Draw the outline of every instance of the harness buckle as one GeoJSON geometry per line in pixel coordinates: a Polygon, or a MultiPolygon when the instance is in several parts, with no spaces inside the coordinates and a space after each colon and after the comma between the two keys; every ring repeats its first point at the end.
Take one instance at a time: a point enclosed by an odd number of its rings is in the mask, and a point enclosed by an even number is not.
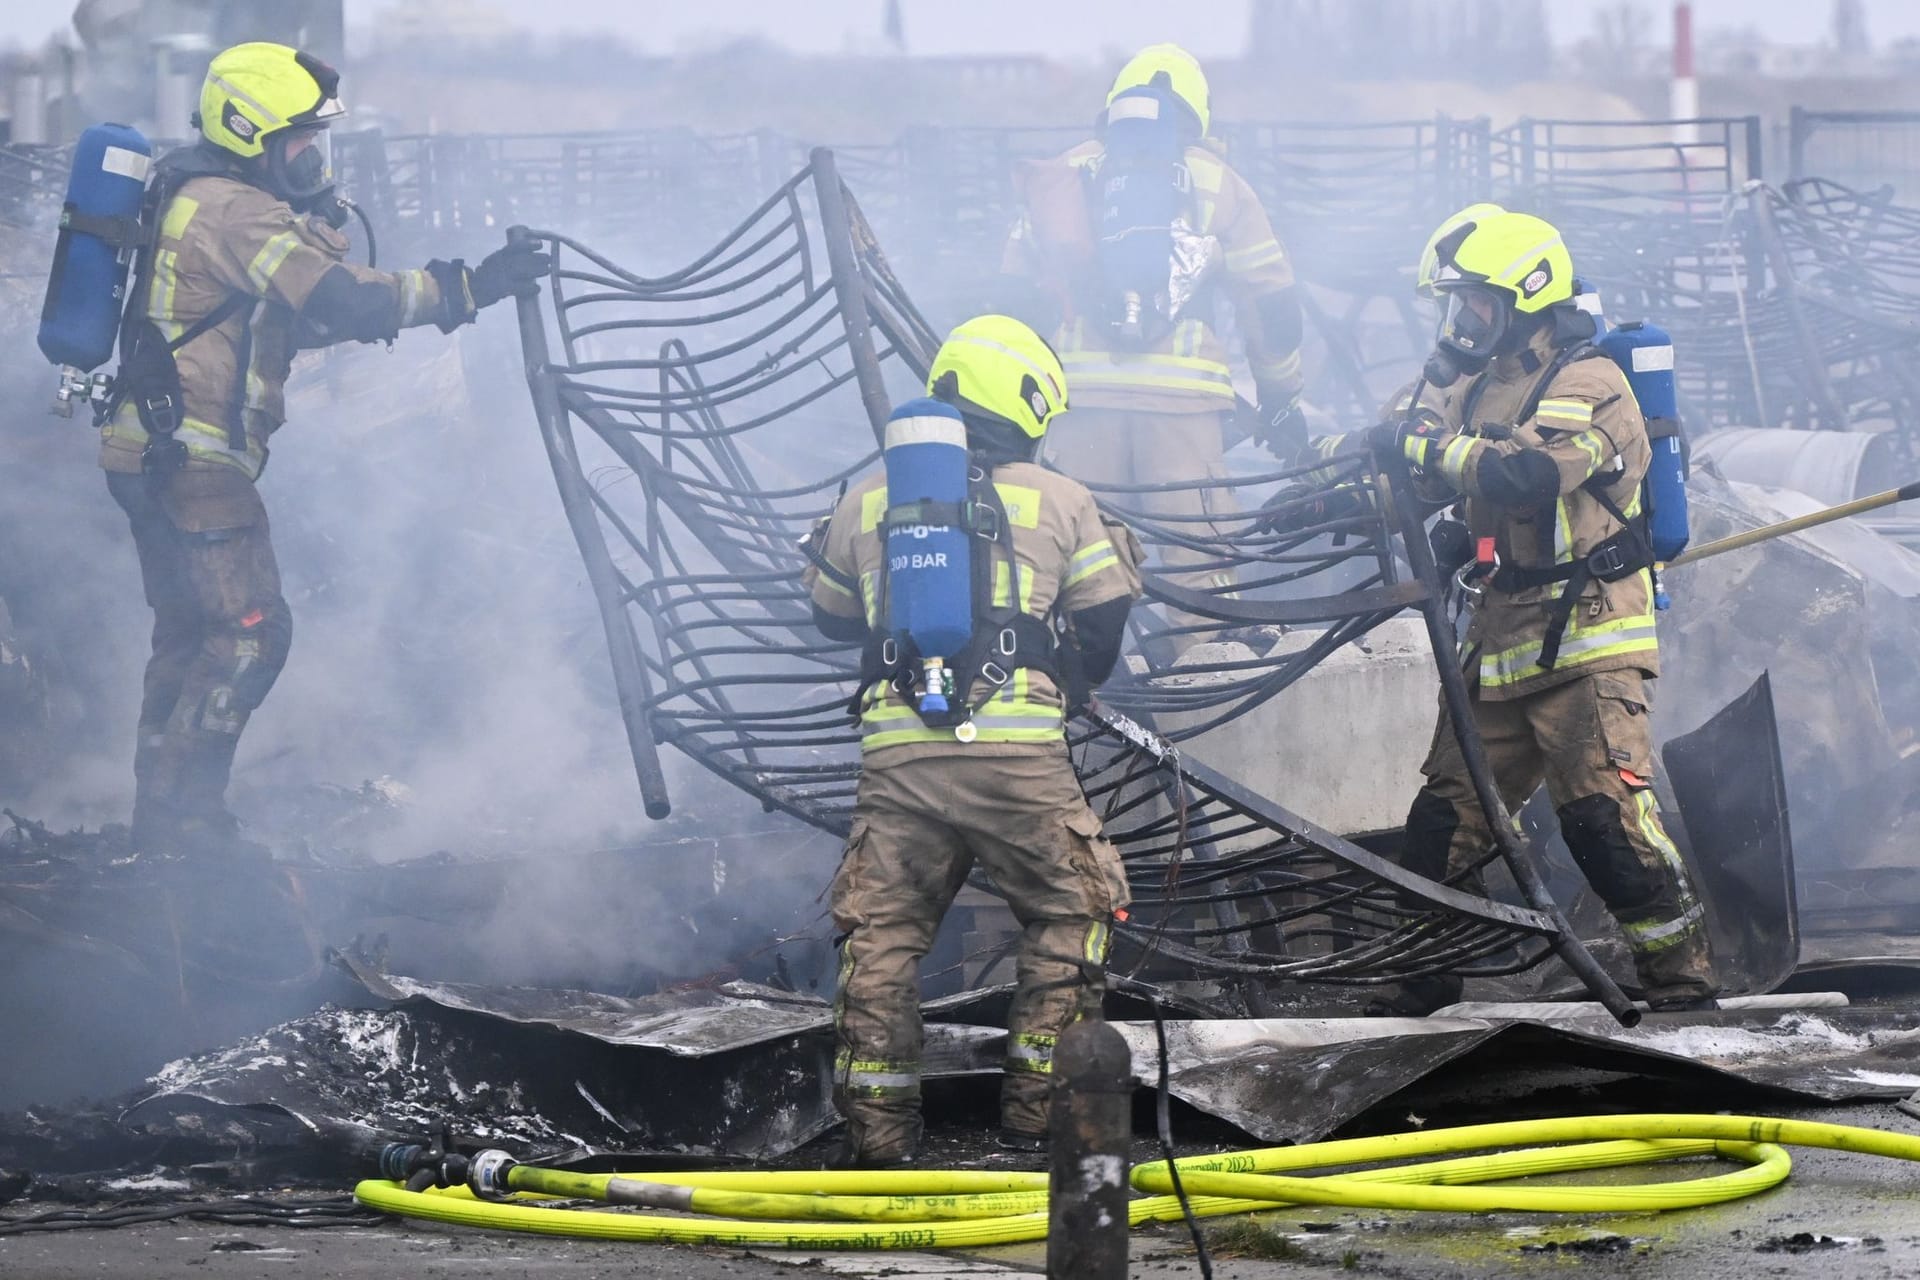
{"type": "Polygon", "coordinates": [[[1473,561],[1469,561],[1458,568],[1453,575],[1452,581],[1456,590],[1466,597],[1470,607],[1477,607],[1485,593],[1484,579],[1489,575],[1484,566],[1473,561]]]}
{"type": "Polygon", "coordinates": [[[999,655],[1011,657],[1016,655],[1018,650],[1017,639],[1014,629],[1010,626],[1001,629],[997,642],[999,655]]]}
{"type": "Polygon", "coordinates": [[[1588,569],[1594,576],[1606,579],[1610,576],[1617,576],[1625,572],[1629,563],[1626,550],[1616,542],[1611,541],[1596,548],[1587,558],[1588,569]]]}
{"type": "Polygon", "coordinates": [[[899,647],[895,638],[890,636],[883,639],[881,647],[881,666],[890,668],[896,666],[900,659],[899,647]]]}
{"type": "Polygon", "coordinates": [[[979,675],[997,687],[1003,686],[1011,679],[1011,673],[989,658],[979,668],[979,675]]]}
{"type": "Polygon", "coordinates": [[[985,541],[992,542],[999,542],[1001,530],[998,510],[990,505],[970,500],[966,504],[968,531],[985,541]]]}

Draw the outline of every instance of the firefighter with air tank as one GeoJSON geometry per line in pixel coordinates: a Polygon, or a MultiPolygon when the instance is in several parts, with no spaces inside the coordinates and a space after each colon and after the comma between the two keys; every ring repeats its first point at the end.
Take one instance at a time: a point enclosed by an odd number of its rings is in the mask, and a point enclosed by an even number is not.
{"type": "Polygon", "coordinates": [[[119,185],[140,207],[139,219],[69,218],[51,283],[41,346],[60,363],[90,368],[110,352],[118,317],[120,368],[100,399],[101,454],[109,490],[128,518],[154,626],[138,727],[132,831],[135,849],[155,853],[242,851],[224,796],[239,738],[287,659],[292,632],[258,483],[267,461],[269,437],[282,422],[284,386],[297,351],[347,341],[391,341],[402,328],[431,324],[449,333],[504,296],[535,288],[546,258],[528,246],[500,249],[472,269],[457,259],[392,273],[347,263],[346,210],[334,196],[328,130],[344,113],[333,68],[294,48],[262,41],[229,48],[211,60],[195,119],[198,141],[159,158],[148,184],[144,139],[117,125],[103,149],[81,145],[90,170],[76,169],[73,192],[119,185]],[[103,345],[74,340],[101,300],[69,297],[108,278],[80,270],[88,252],[111,254],[110,244],[137,246],[124,318],[104,294],[103,345]]]}
{"type": "MultiPolygon", "coordinates": [[[[1205,484],[1225,477],[1223,432],[1238,403],[1215,304],[1228,301],[1257,391],[1259,435],[1269,445],[1290,450],[1305,440],[1300,402],[1302,311],[1289,258],[1251,186],[1224,160],[1213,138],[1209,85],[1199,62],[1177,45],[1159,44],[1143,49],[1117,73],[1098,123],[1098,136],[1051,160],[1025,164],[1016,175],[1022,210],[1006,247],[1001,270],[1018,313],[1055,332],[1055,345],[1073,386],[1075,412],[1051,433],[1047,455],[1062,471],[1092,485],[1179,485],[1126,495],[1121,502],[1167,520],[1173,534],[1199,539],[1219,536],[1213,518],[1238,512],[1230,489],[1205,484]]],[[[1160,553],[1168,582],[1195,592],[1231,589],[1234,575],[1205,549],[1167,544],[1160,553]]],[[[1178,613],[1182,649],[1202,637],[1203,618],[1178,613]]]]}
{"type": "MultiPolygon", "coordinates": [[[[1444,304],[1436,345],[1421,378],[1363,438],[1371,449],[1399,453],[1410,464],[1417,494],[1434,507],[1457,504],[1464,510],[1466,562],[1454,566],[1476,601],[1462,653],[1477,725],[1502,799],[1516,810],[1544,781],[1574,860],[1615,918],[1631,951],[1644,997],[1654,1009],[1707,1007],[1716,993],[1704,911],[1686,864],[1656,814],[1648,686],[1660,669],[1655,625],[1654,548],[1644,489],[1655,447],[1626,372],[1594,342],[1595,318],[1576,302],[1572,260],[1557,229],[1537,217],[1479,205],[1449,220],[1429,247],[1430,286],[1444,304]]],[[[1404,863],[1436,880],[1478,865],[1493,842],[1444,706],[1405,830],[1404,863]]],[[[1398,1010],[1421,1013],[1458,998],[1459,979],[1437,976],[1404,984],[1398,1010]]]]}
{"type": "Polygon", "coordinates": [[[912,1156],[920,1137],[920,1018],[917,967],[975,862],[990,875],[1022,926],[1002,1090],[1003,1145],[1037,1151],[1044,1140],[1055,1043],[1070,1022],[1099,1010],[1111,920],[1130,900],[1123,867],[1083,794],[1064,741],[1065,716],[1118,660],[1129,608],[1140,591],[1138,546],[1128,529],[1103,517],[1085,487],[1033,461],[1052,422],[1067,409],[1068,378],[1047,342],[1017,320],[990,314],[955,328],[931,364],[927,398],[901,405],[885,428],[884,471],[853,487],[807,544],[814,621],[828,637],[864,643],[860,682],[851,707],[861,722],[862,767],[850,836],[830,893],[833,918],[845,936],[836,1008],[835,1099],[849,1127],[843,1163],[864,1166],[896,1164],[912,1156]]]}

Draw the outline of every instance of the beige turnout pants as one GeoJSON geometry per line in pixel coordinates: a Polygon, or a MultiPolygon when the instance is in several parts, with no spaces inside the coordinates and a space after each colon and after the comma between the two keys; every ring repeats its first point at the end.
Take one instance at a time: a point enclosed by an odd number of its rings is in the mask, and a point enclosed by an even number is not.
{"type": "Polygon", "coordinates": [[[976,862],[992,878],[1024,930],[1019,946],[1002,1095],[1002,1120],[1008,1128],[1031,1134],[1044,1133],[1054,1044],[1063,1028],[1100,1005],[1112,914],[1130,901],[1124,870],[1081,790],[1063,744],[976,744],[927,755],[925,747],[888,748],[869,754],[842,863],[832,885],[832,915],[845,937],[836,1006],[835,1100],[850,1129],[850,1147],[863,1160],[884,1161],[910,1155],[919,1138],[921,1025],[917,971],[950,904],[976,862]]]}

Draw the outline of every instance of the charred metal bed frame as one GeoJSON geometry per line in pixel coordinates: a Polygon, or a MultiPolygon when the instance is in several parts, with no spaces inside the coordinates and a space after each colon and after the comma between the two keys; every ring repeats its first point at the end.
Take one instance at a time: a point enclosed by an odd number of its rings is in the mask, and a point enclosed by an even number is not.
{"type": "MultiPolygon", "coordinates": [[[[920,381],[938,337],[912,305],[839,177],[833,154],[823,149],[732,232],[680,271],[644,279],[563,234],[513,227],[509,238],[539,240],[555,254],[548,290],[519,304],[526,373],[557,485],[601,612],[629,741],[649,814],[664,817],[670,798],[656,744],[665,741],[763,802],[828,831],[846,831],[861,762],[846,705],[857,667],[857,647],[828,641],[811,626],[797,541],[852,479],[878,463],[877,438],[892,403],[920,381]]],[[[1624,1021],[1636,1015],[1567,927],[1494,795],[1456,667],[1437,663],[1506,861],[1530,905],[1507,905],[1408,873],[1183,755],[1177,743],[1278,694],[1328,654],[1408,607],[1423,613],[1437,654],[1452,652],[1452,633],[1417,513],[1358,461],[1339,465],[1331,478],[1376,490],[1378,514],[1283,536],[1258,531],[1254,514],[1181,520],[1135,510],[1146,485],[1098,491],[1151,547],[1185,546],[1238,573],[1237,595],[1187,590],[1149,574],[1149,596],[1227,627],[1326,624],[1304,650],[1126,679],[1071,725],[1068,740],[1087,792],[1129,868],[1137,905],[1122,934],[1197,974],[1377,985],[1431,972],[1514,973],[1554,952],[1624,1021]],[[1359,580],[1328,595],[1296,594],[1333,568],[1359,580]],[[1396,570],[1393,530],[1406,531],[1412,577],[1396,570]],[[1185,727],[1163,735],[1141,721],[1180,712],[1185,727]]],[[[1240,487],[1296,480],[1319,466],[1234,481],[1240,487]]],[[[1174,628],[1160,622],[1139,633],[1147,652],[1174,628]]]]}

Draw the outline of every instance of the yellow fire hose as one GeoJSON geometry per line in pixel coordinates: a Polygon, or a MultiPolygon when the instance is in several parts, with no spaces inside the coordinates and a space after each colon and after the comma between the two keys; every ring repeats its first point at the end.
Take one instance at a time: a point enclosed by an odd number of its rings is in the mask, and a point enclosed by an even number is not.
{"type": "MultiPolygon", "coordinates": [[[[1781,1184],[1792,1166],[1782,1143],[1920,1161],[1920,1138],[1872,1129],[1803,1121],[1720,1115],[1626,1115],[1500,1123],[1181,1158],[1177,1163],[1195,1215],[1210,1216],[1266,1211],[1297,1204],[1463,1212],[1514,1211],[1591,1213],[1691,1208],[1742,1198],[1781,1184]],[[1620,1167],[1712,1156],[1745,1166],[1693,1179],[1609,1186],[1482,1185],[1541,1175],[1620,1167]],[[1304,1172],[1464,1152],[1490,1153],[1313,1177],[1304,1172]]],[[[400,1216],[474,1227],[604,1239],[828,1249],[946,1249],[1041,1240],[1048,1230],[1046,1173],[921,1170],[574,1174],[517,1164],[506,1175],[511,1201],[480,1200],[463,1186],[415,1192],[387,1179],[362,1181],[354,1190],[361,1204],[400,1216]],[[545,1207],[528,1201],[585,1200],[670,1211],[654,1214],[545,1207]]],[[[1129,1219],[1135,1225],[1181,1217],[1166,1161],[1135,1167],[1129,1219]]]]}

